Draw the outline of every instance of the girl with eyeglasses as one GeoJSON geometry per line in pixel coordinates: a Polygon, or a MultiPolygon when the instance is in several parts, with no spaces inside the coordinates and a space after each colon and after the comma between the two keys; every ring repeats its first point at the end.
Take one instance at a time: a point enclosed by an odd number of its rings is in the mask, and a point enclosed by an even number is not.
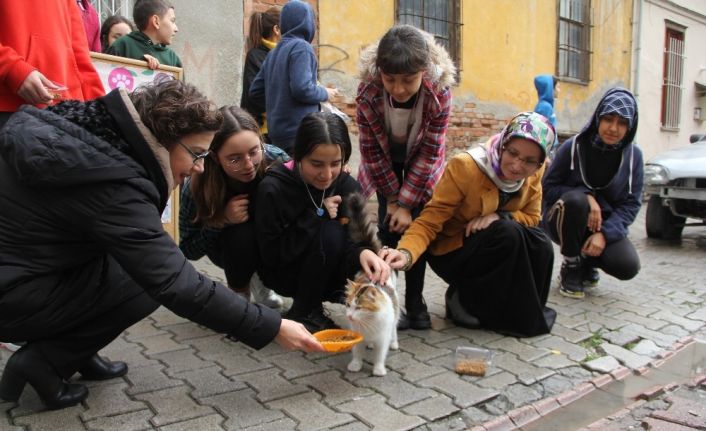
{"type": "Polygon", "coordinates": [[[347,127],[343,120],[333,113],[317,112],[306,115],[298,128],[293,149],[293,160],[268,170],[257,191],[256,230],[263,268],[261,275],[265,283],[279,294],[293,298],[293,304],[284,317],[300,322],[311,332],[338,327],[325,313],[323,307],[323,301],[343,302],[346,278],[353,279],[357,271],[362,268],[371,280],[385,282],[389,274],[389,266],[371,250],[358,246],[350,239],[344,218],[342,202],[349,194],[360,191],[360,185],[343,169],[351,154],[351,144],[347,127]]]}
{"type": "Polygon", "coordinates": [[[193,176],[182,188],[180,208],[180,248],[188,259],[195,260],[207,255],[214,264],[224,270],[228,286],[245,297],[273,308],[280,308],[284,302],[276,293],[262,285],[256,274],[259,262],[253,215],[253,200],[256,189],[266,171],[272,164],[290,160],[283,150],[268,144],[263,144],[257,122],[244,110],[236,106],[227,106],[220,109],[224,119],[222,127],[215,135],[210,147],[210,153],[204,160],[203,173],[193,176]]]}
{"type": "Polygon", "coordinates": [[[553,250],[551,242],[539,227],[542,190],[540,182],[543,174],[547,146],[554,142],[555,130],[544,116],[530,112],[515,115],[500,133],[494,136],[483,146],[479,146],[451,158],[430,200],[402,237],[396,249],[383,249],[379,253],[394,269],[408,270],[426,251],[429,266],[450,285],[446,293],[446,316],[458,325],[473,328],[484,328],[515,336],[534,336],[550,332],[556,316],[555,311],[546,307],[553,264],[553,250]]]}

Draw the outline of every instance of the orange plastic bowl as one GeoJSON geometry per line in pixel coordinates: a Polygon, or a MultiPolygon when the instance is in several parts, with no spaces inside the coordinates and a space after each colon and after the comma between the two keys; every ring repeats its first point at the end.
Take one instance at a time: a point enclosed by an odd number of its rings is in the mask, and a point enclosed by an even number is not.
{"type": "Polygon", "coordinates": [[[313,334],[315,338],[319,341],[327,352],[335,353],[349,351],[356,344],[364,340],[361,334],[354,331],[343,329],[330,329],[320,331],[313,334]]]}

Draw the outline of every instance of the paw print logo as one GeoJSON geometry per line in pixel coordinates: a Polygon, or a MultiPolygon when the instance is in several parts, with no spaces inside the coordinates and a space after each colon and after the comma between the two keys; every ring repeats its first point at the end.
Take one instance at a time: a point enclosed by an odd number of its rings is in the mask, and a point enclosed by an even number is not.
{"type": "Polygon", "coordinates": [[[135,81],[133,76],[131,72],[126,68],[120,67],[121,68],[116,68],[111,71],[108,77],[108,83],[111,90],[118,88],[124,88],[129,91],[131,91],[134,89],[135,81]]]}

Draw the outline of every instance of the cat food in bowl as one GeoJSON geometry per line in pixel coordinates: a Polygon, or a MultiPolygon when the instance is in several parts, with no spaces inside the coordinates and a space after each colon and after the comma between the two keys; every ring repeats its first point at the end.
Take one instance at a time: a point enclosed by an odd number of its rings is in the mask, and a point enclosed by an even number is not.
{"type": "Polygon", "coordinates": [[[462,374],[474,376],[485,376],[488,368],[491,362],[492,354],[489,350],[482,348],[460,346],[456,348],[455,357],[455,370],[458,374],[462,374]]]}
{"type": "Polygon", "coordinates": [[[327,352],[336,353],[350,350],[356,344],[363,340],[363,336],[360,334],[354,331],[343,329],[330,329],[317,332],[312,335],[319,341],[327,352]]]}

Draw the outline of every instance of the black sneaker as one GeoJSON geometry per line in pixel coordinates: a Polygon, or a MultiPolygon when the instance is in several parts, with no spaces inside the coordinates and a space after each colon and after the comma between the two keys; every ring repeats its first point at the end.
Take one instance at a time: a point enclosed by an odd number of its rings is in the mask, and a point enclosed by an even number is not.
{"type": "Polygon", "coordinates": [[[583,265],[582,272],[582,284],[584,288],[595,287],[598,283],[600,279],[600,275],[597,269],[588,265],[583,265]]]}
{"type": "Polygon", "coordinates": [[[323,309],[315,309],[304,318],[299,321],[312,333],[327,329],[340,329],[340,327],[331,319],[327,316],[323,309]]]}
{"type": "Polygon", "coordinates": [[[569,262],[565,260],[562,265],[560,273],[560,284],[559,293],[567,297],[578,299],[582,299],[585,297],[584,288],[582,281],[582,266],[580,261],[574,262],[569,262]]]}

